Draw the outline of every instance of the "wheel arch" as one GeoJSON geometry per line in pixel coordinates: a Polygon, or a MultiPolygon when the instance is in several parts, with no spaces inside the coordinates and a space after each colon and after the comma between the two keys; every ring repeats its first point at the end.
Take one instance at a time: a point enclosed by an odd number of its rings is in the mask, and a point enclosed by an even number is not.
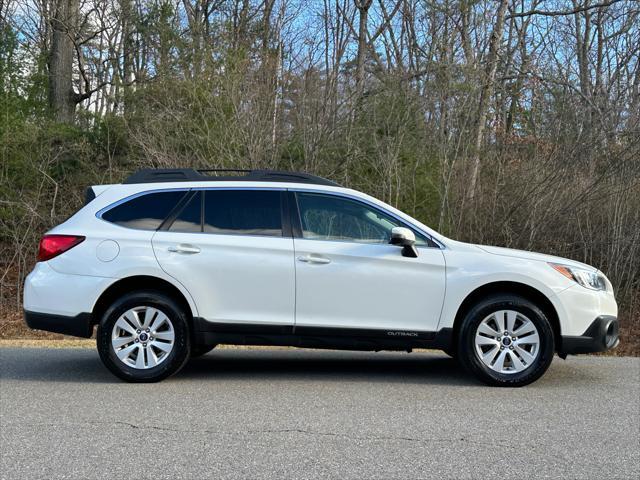
{"type": "Polygon", "coordinates": [[[197,315],[184,293],[175,285],[165,279],[149,275],[136,275],[120,279],[110,285],[99,297],[94,305],[92,312],[93,323],[98,325],[102,316],[109,306],[119,297],[126,293],[141,290],[156,290],[169,296],[177,302],[184,310],[188,317],[190,323],[192,323],[193,317],[197,315]]]}
{"type": "Polygon", "coordinates": [[[482,299],[495,294],[516,294],[533,302],[543,311],[550,322],[554,333],[555,347],[557,352],[561,343],[561,333],[559,316],[557,311],[550,299],[543,293],[539,290],[529,285],[523,283],[510,281],[496,281],[480,286],[467,295],[457,310],[453,326],[453,345],[457,345],[458,332],[464,318],[470,309],[482,299]]]}

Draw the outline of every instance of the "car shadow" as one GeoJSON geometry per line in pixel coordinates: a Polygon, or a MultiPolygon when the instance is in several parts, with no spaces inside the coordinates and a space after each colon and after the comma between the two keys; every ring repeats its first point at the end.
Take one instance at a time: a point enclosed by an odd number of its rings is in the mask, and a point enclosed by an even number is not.
{"type": "MultiPolygon", "coordinates": [[[[219,349],[199,358],[191,359],[178,374],[165,381],[188,382],[214,380],[249,380],[290,381],[303,380],[364,382],[441,384],[450,385],[481,385],[452,359],[443,354],[417,352],[412,354],[394,353],[345,352],[289,349],[277,350],[249,350],[219,349]]],[[[99,383],[122,383],[104,367],[95,351],[80,349],[5,348],[0,351],[0,380],[99,383]]]]}
{"type": "Polygon", "coordinates": [[[177,380],[191,380],[197,378],[213,377],[226,380],[240,380],[244,379],[278,381],[341,381],[356,382],[413,383],[459,385],[481,385],[468,374],[451,358],[443,354],[421,353],[390,353],[344,352],[309,350],[227,350],[221,349],[190,361],[176,377],[177,380]]]}
{"type": "MultiPolygon", "coordinates": [[[[461,367],[456,361],[442,353],[425,352],[401,353],[342,352],[338,351],[282,349],[223,349],[215,350],[200,358],[191,359],[179,373],[164,382],[242,381],[247,380],[277,382],[305,381],[332,382],[368,382],[458,386],[456,387],[484,386],[461,367]]],[[[0,381],[21,381],[83,383],[111,383],[124,384],[104,367],[95,351],[82,349],[1,348],[0,353],[0,381]]],[[[549,386],[599,381],[589,370],[572,367],[557,358],[547,373],[536,384],[542,386],[549,386]]]]}
{"type": "Polygon", "coordinates": [[[64,348],[56,349],[30,348],[0,348],[0,381],[68,382],[89,383],[109,383],[118,382],[102,364],[96,351],[89,349],[64,348]]]}

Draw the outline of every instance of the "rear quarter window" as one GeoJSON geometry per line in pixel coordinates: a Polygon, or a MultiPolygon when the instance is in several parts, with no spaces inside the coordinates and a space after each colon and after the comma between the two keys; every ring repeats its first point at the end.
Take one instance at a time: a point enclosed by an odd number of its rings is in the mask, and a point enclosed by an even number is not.
{"type": "Polygon", "coordinates": [[[107,221],[124,227],[145,230],[157,230],[187,192],[183,191],[167,191],[163,192],[147,193],[133,198],[113,207],[102,214],[101,218],[107,221]]]}

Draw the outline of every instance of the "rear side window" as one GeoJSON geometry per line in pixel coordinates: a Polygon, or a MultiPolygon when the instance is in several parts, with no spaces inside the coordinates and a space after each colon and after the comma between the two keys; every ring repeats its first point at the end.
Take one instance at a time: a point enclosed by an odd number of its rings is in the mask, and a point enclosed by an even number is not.
{"type": "Polygon", "coordinates": [[[103,213],[101,218],[124,227],[145,230],[157,230],[161,224],[186,193],[185,191],[172,191],[170,192],[160,192],[144,194],[134,198],[114,207],[103,213]]]}
{"type": "Polygon", "coordinates": [[[281,196],[280,191],[240,190],[206,190],[205,195],[204,223],[203,228],[205,233],[248,235],[282,236],[282,224],[280,200],[281,196]]]}

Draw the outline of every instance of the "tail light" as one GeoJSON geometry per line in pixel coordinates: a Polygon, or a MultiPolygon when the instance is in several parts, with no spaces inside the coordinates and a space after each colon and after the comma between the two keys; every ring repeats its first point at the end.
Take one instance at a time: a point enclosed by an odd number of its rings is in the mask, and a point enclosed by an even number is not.
{"type": "Polygon", "coordinates": [[[37,261],[47,261],[69,250],[80,243],[85,240],[85,236],[67,235],[45,235],[40,241],[37,261]]]}

